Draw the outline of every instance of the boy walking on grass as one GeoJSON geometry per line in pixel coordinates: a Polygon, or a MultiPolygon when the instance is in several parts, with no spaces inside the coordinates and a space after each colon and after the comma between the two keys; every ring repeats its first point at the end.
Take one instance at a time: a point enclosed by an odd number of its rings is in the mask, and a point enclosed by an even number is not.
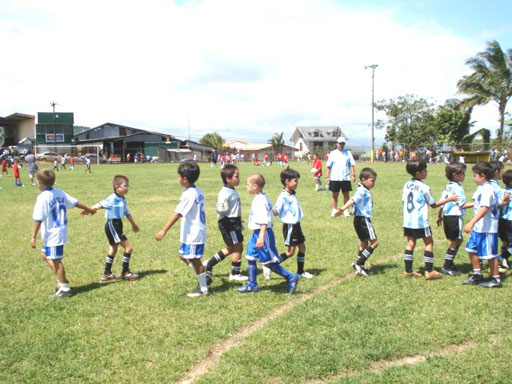
{"type": "Polygon", "coordinates": [[[105,218],[107,221],[105,225],[105,233],[110,244],[108,253],[105,262],[105,268],[101,280],[102,282],[115,281],[120,278],[112,273],[112,267],[119,245],[124,248],[124,252],[122,260],[122,268],[121,279],[132,281],[139,279],[138,275],[130,271],[129,265],[133,248],[123,231],[123,219],[125,216],[130,223],[134,232],[137,233],[139,229],[132,216],[128,208],[125,196],[128,192],[129,188],[129,181],[127,177],[123,175],[116,175],[112,182],[114,192],[105,199],[94,205],[92,208],[97,210],[101,209],[105,209],[105,218]]]}
{"type": "Polygon", "coordinates": [[[55,182],[55,173],[50,170],[41,170],[36,173],[37,186],[42,191],[37,198],[33,213],[34,225],[30,242],[32,248],[36,248],[36,237],[40,229],[43,242],[41,253],[42,258],[46,261],[54,273],[57,277],[57,285],[55,293],[50,296],[50,298],[59,298],[72,296],[71,290],[68,286],[69,282],[66,277],[65,270],[62,260],[63,256],[63,249],[67,239],[67,210],[75,206],[91,214],[95,214],[95,210],[85,205],[61,190],[52,188],[55,182]]]}
{"type": "Polygon", "coordinates": [[[338,209],[336,216],[340,215],[351,206],[354,206],[354,227],[360,241],[360,245],[358,253],[357,260],[352,265],[356,272],[356,275],[368,276],[370,272],[365,266],[365,263],[370,257],[379,244],[377,238],[374,228],[371,221],[373,206],[373,197],[370,191],[375,185],[377,174],[372,168],[363,168],[360,173],[359,177],[360,183],[354,195],[342,207],[338,209]]]}
{"type": "MultiPolygon", "coordinates": [[[[499,204],[498,197],[490,181],[494,175],[495,170],[491,164],[487,162],[483,162],[477,164],[472,167],[474,181],[479,186],[473,195],[474,207],[474,216],[468,224],[464,227],[464,231],[471,234],[466,247],[473,269],[473,275],[463,281],[464,285],[478,285],[485,288],[502,288],[501,278],[498,269],[498,222],[499,204]],[[489,264],[491,279],[483,283],[483,278],[480,261],[487,260],[489,264]]],[[[508,197],[503,201],[508,203],[508,197]]]]}
{"type": "Polygon", "coordinates": [[[206,296],[210,294],[208,287],[206,271],[201,261],[204,251],[204,245],[206,242],[206,220],[204,208],[204,194],[195,184],[200,174],[200,167],[194,162],[181,163],[177,170],[179,183],[185,189],[175,210],[175,212],[164,226],[155,236],[157,241],[161,241],[168,231],[179,219],[184,218],[181,222],[180,239],[181,245],[179,251],[179,258],[194,271],[197,277],[199,284],[196,289],[188,293],[187,296],[192,297],[206,296]]]}
{"type": "Polygon", "coordinates": [[[283,277],[287,282],[289,289],[289,294],[293,294],[296,290],[299,279],[299,275],[290,273],[279,265],[279,255],[276,249],[274,234],[272,228],[272,205],[269,198],[263,191],[265,184],[265,178],[260,174],[253,174],[247,178],[247,191],[254,196],[251,207],[248,225],[250,229],[254,230],[248,244],[246,255],[248,262],[248,268],[249,282],[243,287],[238,289],[239,293],[258,292],[257,277],[257,267],[256,262],[259,262],[266,266],[273,272],[283,277]]]}
{"type": "MultiPolygon", "coordinates": [[[[509,258],[512,253],[512,203],[509,201],[504,204],[500,211],[500,215],[498,227],[498,235],[502,242],[501,251],[502,262],[501,267],[506,272],[509,268],[509,258]]],[[[505,185],[504,193],[509,199],[512,194],[512,170],[508,170],[503,173],[502,179],[505,185]]]]}
{"type": "Polygon", "coordinates": [[[453,195],[458,195],[460,200],[448,202],[438,210],[438,215],[436,219],[436,226],[443,225],[446,238],[450,241],[449,246],[446,252],[444,264],[441,270],[442,274],[451,276],[455,276],[459,274],[455,267],[454,262],[457,252],[463,240],[462,231],[463,233],[463,217],[465,213],[465,208],[470,207],[472,205],[466,205],[466,199],[464,189],[460,183],[464,181],[465,177],[466,165],[459,162],[453,162],[446,165],[445,171],[446,177],[449,181],[442,193],[441,201],[453,195]]]}
{"type": "Polygon", "coordinates": [[[433,249],[433,240],[428,215],[428,207],[436,208],[443,205],[448,202],[457,200],[459,196],[455,194],[443,200],[436,202],[432,194],[430,187],[421,181],[427,178],[427,164],[422,160],[414,160],[408,162],[406,166],[406,170],[413,178],[406,182],[403,188],[402,200],[403,204],[403,218],[404,234],[407,238],[407,243],[404,255],[405,270],[403,276],[407,278],[412,277],[418,278],[423,276],[418,272],[413,271],[413,255],[417,239],[423,239],[425,246],[424,256],[425,270],[425,279],[430,280],[442,278],[442,274],[433,269],[434,260],[433,249]]]}
{"type": "Polygon", "coordinates": [[[203,263],[206,268],[207,275],[212,275],[212,270],[215,265],[231,254],[232,254],[231,272],[229,276],[229,281],[244,281],[248,280],[247,276],[241,275],[241,254],[243,250],[243,241],[241,213],[241,203],[239,195],[235,189],[240,183],[239,169],[234,164],[227,164],[221,171],[221,175],[224,185],[218,193],[218,200],[216,206],[216,210],[218,214],[218,226],[226,246],[216,253],[210,260],[203,263]]]}

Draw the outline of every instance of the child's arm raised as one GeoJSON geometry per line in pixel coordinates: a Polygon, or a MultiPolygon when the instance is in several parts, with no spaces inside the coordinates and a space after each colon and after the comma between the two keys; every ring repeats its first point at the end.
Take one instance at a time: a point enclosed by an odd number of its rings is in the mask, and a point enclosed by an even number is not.
{"type": "Polygon", "coordinates": [[[164,236],[165,236],[167,232],[182,216],[178,213],[174,213],[169,220],[159,232],[155,235],[155,239],[158,241],[162,240],[164,236]]]}
{"type": "Polygon", "coordinates": [[[464,232],[466,233],[470,233],[476,223],[482,218],[486,215],[489,210],[489,207],[482,207],[472,219],[464,227],[464,232]]]}
{"type": "Polygon", "coordinates": [[[451,201],[457,201],[461,198],[460,197],[458,194],[455,194],[443,200],[438,201],[431,205],[432,208],[437,208],[451,201]]]}

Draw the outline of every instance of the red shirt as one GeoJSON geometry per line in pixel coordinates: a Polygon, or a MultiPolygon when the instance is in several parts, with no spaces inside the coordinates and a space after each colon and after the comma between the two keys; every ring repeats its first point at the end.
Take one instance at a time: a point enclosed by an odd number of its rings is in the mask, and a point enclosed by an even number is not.
{"type": "Polygon", "coordinates": [[[289,155],[285,154],[283,156],[283,160],[286,164],[288,161],[288,156],[289,155]]]}
{"type": "Polygon", "coordinates": [[[3,159],[2,162],[2,172],[7,172],[7,163],[5,159],[3,159]]]}
{"type": "Polygon", "coordinates": [[[313,161],[312,168],[316,169],[319,171],[313,175],[316,177],[318,177],[322,176],[322,163],[320,159],[318,157],[317,159],[313,161]]]}
{"type": "Polygon", "coordinates": [[[14,178],[19,179],[20,177],[19,168],[18,170],[18,165],[19,164],[15,163],[14,162],[13,169],[14,178]]]}
{"type": "Polygon", "coordinates": [[[282,157],[281,153],[278,153],[277,156],[277,160],[280,161],[281,161],[282,157]]]}
{"type": "Polygon", "coordinates": [[[225,162],[225,157],[223,154],[220,158],[221,163],[222,162],[225,162]]]}

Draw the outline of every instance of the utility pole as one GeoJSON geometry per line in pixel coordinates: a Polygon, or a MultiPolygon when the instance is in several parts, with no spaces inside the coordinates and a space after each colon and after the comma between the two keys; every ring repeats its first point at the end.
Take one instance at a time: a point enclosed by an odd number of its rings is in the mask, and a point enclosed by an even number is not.
{"type": "Polygon", "coordinates": [[[56,118],[57,116],[55,112],[55,106],[58,105],[58,104],[53,101],[49,104],[52,106],[53,110],[53,141],[55,146],[54,148],[54,152],[57,152],[56,143],[57,143],[56,136],[56,118]]]}
{"type": "Polygon", "coordinates": [[[378,65],[377,64],[374,64],[370,65],[364,66],[365,69],[371,68],[372,70],[372,114],[371,135],[371,163],[374,163],[375,150],[374,141],[374,127],[375,129],[374,112],[375,105],[374,98],[374,77],[375,69],[376,69],[378,65]]]}

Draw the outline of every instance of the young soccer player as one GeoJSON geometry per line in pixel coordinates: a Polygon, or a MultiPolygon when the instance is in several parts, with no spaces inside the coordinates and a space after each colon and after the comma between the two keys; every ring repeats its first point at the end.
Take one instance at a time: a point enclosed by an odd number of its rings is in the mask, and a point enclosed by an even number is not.
{"type": "MultiPolygon", "coordinates": [[[[500,231],[500,225],[504,225],[505,222],[500,222],[501,214],[501,202],[504,196],[504,191],[499,184],[499,180],[502,180],[503,174],[504,164],[500,161],[495,160],[489,162],[494,170],[494,174],[491,180],[489,180],[492,186],[497,197],[498,203],[500,210],[498,213],[498,234],[500,231]]],[[[501,254],[498,254],[499,270],[500,273],[506,273],[508,264],[502,257],[501,254]]],[[[503,243],[502,245],[502,251],[503,249],[503,243]]]]}
{"type": "Polygon", "coordinates": [[[403,218],[404,234],[407,238],[407,244],[404,253],[404,260],[405,266],[404,277],[423,277],[420,273],[413,271],[413,255],[417,239],[422,238],[425,245],[424,257],[425,269],[425,279],[430,280],[441,278],[442,274],[433,269],[434,258],[433,251],[433,242],[430,225],[428,217],[428,207],[436,208],[448,202],[457,200],[459,196],[455,194],[443,200],[436,202],[429,187],[422,180],[426,179],[427,175],[427,164],[422,160],[412,160],[407,163],[406,168],[407,172],[412,176],[412,179],[406,182],[403,188],[402,200],[403,204],[403,218]]]}
{"type": "Polygon", "coordinates": [[[477,164],[472,167],[474,181],[479,186],[473,195],[474,207],[474,216],[464,228],[464,231],[471,234],[466,247],[473,269],[473,274],[467,279],[463,281],[464,285],[477,285],[487,288],[502,288],[501,278],[499,274],[497,257],[498,251],[498,201],[497,196],[490,182],[496,171],[491,164],[487,162],[483,162],[477,164]],[[483,282],[480,260],[487,260],[490,267],[491,281],[483,282]]]}
{"type": "Polygon", "coordinates": [[[374,228],[371,221],[373,206],[373,197],[370,191],[375,185],[377,174],[373,169],[368,167],[362,169],[359,175],[360,182],[354,195],[342,207],[338,209],[337,216],[341,215],[349,207],[354,206],[354,227],[360,241],[357,259],[352,265],[355,270],[357,275],[365,276],[369,276],[369,270],[365,267],[365,263],[372,254],[379,244],[377,238],[374,228]]]}
{"type": "Polygon", "coordinates": [[[294,256],[295,252],[298,246],[297,263],[297,273],[303,278],[309,279],[313,277],[311,273],[304,271],[305,257],[306,250],[305,239],[301,228],[300,221],[304,215],[299,201],[296,195],[296,190],[298,186],[298,181],[300,174],[295,170],[287,168],[281,172],[280,176],[281,182],[284,188],[273,207],[273,213],[280,218],[283,223],[283,235],[285,244],[288,248],[286,252],[279,255],[283,261],[294,256]]]}
{"type": "Polygon", "coordinates": [[[17,159],[14,160],[13,169],[13,173],[15,180],[15,186],[24,186],[21,181],[20,174],[19,170],[18,161],[17,159]]]}
{"type": "Polygon", "coordinates": [[[216,206],[216,210],[218,214],[218,226],[226,246],[216,253],[210,260],[203,263],[206,268],[207,275],[212,275],[212,270],[215,265],[231,254],[232,254],[231,272],[229,276],[229,281],[247,281],[247,276],[241,275],[241,254],[243,250],[243,241],[241,213],[241,203],[240,198],[235,188],[239,185],[240,181],[239,171],[238,167],[232,164],[227,164],[221,171],[221,175],[224,185],[218,193],[218,200],[216,206]]]}
{"type": "Polygon", "coordinates": [[[459,195],[459,200],[447,203],[439,208],[436,222],[436,226],[443,225],[446,238],[450,241],[449,246],[446,252],[444,264],[441,270],[442,274],[451,276],[455,276],[459,274],[454,265],[454,260],[458,250],[463,240],[462,232],[463,230],[463,217],[465,213],[466,203],[466,199],[464,189],[461,184],[465,178],[466,164],[458,162],[453,162],[446,165],[445,172],[446,177],[449,181],[442,193],[441,200],[443,200],[450,196],[455,195],[459,195]]]}
{"type": "Polygon", "coordinates": [[[55,293],[49,297],[54,298],[68,297],[72,295],[71,289],[68,287],[69,282],[66,277],[65,270],[62,260],[63,256],[63,249],[67,239],[67,209],[77,207],[91,214],[96,212],[94,209],[87,206],[67,194],[62,190],[52,188],[55,182],[55,173],[50,170],[41,170],[36,173],[37,186],[42,191],[37,198],[33,213],[34,225],[30,242],[32,248],[36,248],[36,237],[40,229],[43,242],[41,253],[42,258],[46,261],[56,276],[58,284],[55,293]]]}
{"type": "Polygon", "coordinates": [[[2,161],[2,175],[1,173],[0,177],[3,177],[3,174],[6,173],[8,177],[9,175],[7,168],[7,162],[6,158],[3,158],[2,161]]]}
{"type": "Polygon", "coordinates": [[[186,295],[192,297],[207,296],[210,292],[208,288],[206,271],[201,261],[204,251],[204,245],[206,242],[206,220],[204,208],[204,194],[195,184],[200,174],[200,169],[196,162],[186,162],[179,165],[177,170],[179,183],[185,189],[175,210],[175,212],[161,230],[157,233],[155,237],[157,241],[161,241],[170,228],[181,218],[184,218],[181,222],[179,258],[194,271],[198,279],[199,284],[195,290],[186,295]]]}
{"type": "Polygon", "coordinates": [[[58,162],[59,161],[55,158],[53,162],[53,171],[59,171],[58,162]]]}
{"type": "Polygon", "coordinates": [[[300,276],[297,274],[292,274],[285,270],[279,263],[279,255],[276,249],[274,234],[272,228],[272,220],[273,214],[271,201],[263,191],[265,184],[265,178],[260,174],[253,174],[247,178],[247,190],[249,194],[254,195],[251,208],[248,225],[254,231],[248,244],[246,255],[248,262],[248,266],[249,282],[243,287],[237,290],[242,293],[255,292],[259,290],[257,283],[257,261],[267,266],[273,272],[283,277],[287,282],[289,289],[289,293],[293,294],[296,290],[300,276]]]}
{"type": "MultiPolygon", "coordinates": [[[[503,205],[500,211],[500,215],[498,227],[498,231],[499,237],[502,241],[501,254],[502,259],[501,266],[504,270],[509,270],[509,258],[512,253],[512,202],[509,201],[503,205]]],[[[504,195],[512,196],[512,170],[508,170],[503,173],[502,179],[505,185],[504,195]]]]}
{"type": "Polygon", "coordinates": [[[138,275],[130,271],[129,265],[133,251],[133,247],[123,231],[123,219],[125,216],[130,223],[134,232],[138,232],[139,228],[135,222],[128,207],[125,195],[129,192],[129,179],[123,175],[116,175],[112,182],[114,192],[105,199],[94,205],[92,208],[97,210],[101,209],[105,209],[105,218],[107,221],[105,225],[105,233],[109,242],[109,250],[105,262],[105,268],[101,280],[102,282],[115,281],[120,278],[112,273],[112,267],[119,245],[124,248],[124,252],[122,260],[122,268],[121,279],[132,281],[139,279],[138,275]]]}
{"type": "Polygon", "coordinates": [[[316,191],[323,190],[322,183],[321,184],[322,170],[322,163],[317,154],[313,154],[313,160],[311,172],[314,174],[315,185],[315,189],[316,191]]]}

